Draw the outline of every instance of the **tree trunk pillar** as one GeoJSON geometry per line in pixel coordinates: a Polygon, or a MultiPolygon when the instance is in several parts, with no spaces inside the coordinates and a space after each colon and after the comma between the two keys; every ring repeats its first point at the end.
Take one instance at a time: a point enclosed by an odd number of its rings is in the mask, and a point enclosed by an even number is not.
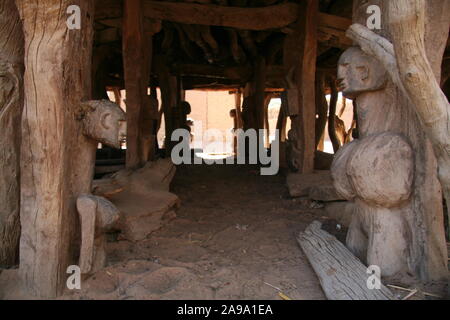
{"type": "Polygon", "coordinates": [[[81,101],[89,99],[91,92],[91,69],[94,5],[93,0],[48,0],[44,2],[35,0],[16,0],[24,26],[26,54],[25,59],[24,92],[25,96],[22,123],[21,176],[21,206],[20,273],[26,292],[44,298],[54,298],[61,292],[66,283],[68,265],[75,264],[78,219],[75,204],[75,200],[80,193],[90,192],[93,171],[92,147],[95,151],[96,143],[89,142],[82,134],[81,127],[76,120],[76,114],[81,101]],[[66,22],[70,16],[66,13],[70,5],[77,5],[81,10],[81,29],[68,30],[66,22]]]}
{"type": "Polygon", "coordinates": [[[317,50],[318,0],[307,0],[300,2],[299,20],[293,26],[294,32],[286,36],[284,47],[284,64],[286,74],[290,74],[292,77],[293,88],[288,89],[288,96],[296,91],[295,95],[298,102],[295,107],[293,99],[289,98],[289,109],[292,122],[292,129],[296,131],[296,146],[299,151],[298,168],[299,172],[304,173],[312,173],[314,170],[314,157],[316,148],[315,133],[316,112],[315,99],[315,87],[316,65],[317,50]]]}
{"type": "Polygon", "coordinates": [[[0,7],[0,125],[2,132],[0,139],[1,151],[0,156],[0,267],[11,267],[18,264],[19,258],[20,219],[19,215],[20,199],[20,145],[21,137],[20,126],[23,107],[23,76],[24,68],[23,64],[24,44],[22,25],[14,0],[6,0],[0,7]]]}
{"type": "Polygon", "coordinates": [[[127,141],[126,164],[126,168],[137,168],[145,164],[149,158],[148,149],[152,141],[151,132],[152,134],[151,121],[145,121],[148,117],[145,113],[150,111],[149,99],[147,93],[150,77],[151,61],[151,37],[145,33],[144,27],[143,4],[141,0],[126,0],[124,4],[123,37],[123,53],[126,97],[127,113],[127,141]]]}

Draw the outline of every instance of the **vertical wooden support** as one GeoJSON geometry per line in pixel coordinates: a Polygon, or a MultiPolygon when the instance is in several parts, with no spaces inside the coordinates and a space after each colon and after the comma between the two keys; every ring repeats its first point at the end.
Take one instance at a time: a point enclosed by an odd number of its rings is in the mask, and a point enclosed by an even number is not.
{"type": "Polygon", "coordinates": [[[324,74],[317,72],[316,75],[316,90],[315,94],[316,102],[316,111],[317,115],[315,133],[316,131],[316,148],[322,152],[324,148],[324,135],[327,122],[328,107],[328,103],[326,99],[325,92],[324,74]]]}
{"type": "MultiPolygon", "coordinates": [[[[387,106],[387,112],[378,112],[379,116],[371,118],[371,126],[378,131],[388,131],[403,135],[408,139],[414,151],[415,155],[414,187],[411,197],[411,208],[404,217],[409,227],[410,239],[408,257],[411,273],[425,282],[430,281],[440,281],[448,278],[448,257],[445,239],[441,188],[437,176],[437,161],[430,141],[415,109],[416,105],[411,104],[411,97],[407,97],[403,94],[395,78],[393,82],[389,81],[385,90],[380,92],[371,102],[371,109],[378,109],[387,106]]],[[[425,4],[424,38],[419,41],[424,41],[423,48],[427,59],[434,74],[427,74],[428,83],[433,83],[432,76],[439,80],[443,53],[448,37],[448,24],[449,18],[448,1],[430,0],[422,2],[418,0],[415,5],[425,4]]],[[[412,32],[402,24],[406,22],[416,23],[419,16],[415,13],[410,17],[401,14],[395,24],[391,24],[393,19],[389,9],[393,2],[386,0],[376,0],[369,2],[362,0],[354,0],[353,23],[364,24],[367,18],[367,6],[372,5],[377,5],[381,8],[382,28],[374,31],[379,35],[398,45],[398,28],[412,32]]],[[[380,57],[395,56],[402,48],[397,47],[394,54],[387,52],[380,57]]],[[[363,137],[364,129],[359,121],[358,125],[359,137],[363,137]]],[[[414,38],[421,39],[421,34],[413,32],[414,38]]],[[[357,107],[364,111],[362,102],[358,102],[357,107]]],[[[413,73],[420,69],[417,64],[411,71],[413,73]]],[[[435,117],[432,127],[439,128],[435,124],[439,122],[435,117]]],[[[417,49],[416,45],[412,44],[408,51],[417,49]]],[[[390,73],[395,72],[389,60],[390,73]]],[[[380,59],[380,68],[387,64],[380,59]]],[[[363,118],[360,112],[355,112],[359,119],[363,118]]],[[[433,99],[425,99],[422,101],[430,101],[433,99]]],[[[363,41],[370,41],[369,37],[363,41]]],[[[379,43],[374,41],[372,45],[379,43]]],[[[423,97],[425,91],[421,93],[423,97]]]]}
{"type": "Polygon", "coordinates": [[[178,86],[177,81],[177,77],[170,75],[169,71],[166,65],[165,59],[161,56],[157,56],[155,64],[157,68],[156,73],[157,71],[161,93],[161,98],[162,104],[161,108],[164,114],[165,128],[165,140],[164,144],[165,148],[166,156],[170,155],[172,148],[173,144],[171,140],[171,136],[173,131],[176,127],[176,123],[174,121],[174,114],[176,110],[177,98],[178,93],[177,92],[178,86]]]}
{"type": "Polygon", "coordinates": [[[279,132],[280,136],[280,142],[285,142],[286,140],[286,136],[287,118],[286,114],[287,104],[287,100],[286,91],[283,91],[281,95],[281,105],[277,121],[276,128],[279,132]]]}
{"type": "Polygon", "coordinates": [[[151,143],[151,134],[152,130],[145,121],[145,111],[150,108],[148,101],[147,93],[150,76],[151,42],[151,38],[146,35],[144,31],[144,25],[143,6],[141,0],[126,0],[124,4],[123,35],[123,54],[126,96],[127,114],[127,141],[126,164],[126,168],[137,168],[143,165],[148,159],[148,144],[151,143]]]}
{"type": "Polygon", "coordinates": [[[253,108],[256,126],[255,129],[264,129],[264,120],[265,98],[265,93],[266,71],[266,65],[264,57],[258,56],[255,68],[254,81],[253,85],[255,86],[253,91],[254,95],[254,104],[253,108]]]}
{"type": "Polygon", "coordinates": [[[328,130],[329,136],[333,146],[333,149],[335,153],[338,151],[340,147],[340,143],[336,132],[336,111],[338,99],[338,91],[336,86],[334,77],[329,78],[329,83],[331,90],[331,94],[329,108],[328,126],[328,130]]]}
{"type": "MultiPolygon", "coordinates": [[[[312,173],[314,170],[314,158],[316,146],[315,135],[316,108],[315,107],[315,84],[317,44],[318,6],[318,0],[307,0],[300,1],[299,18],[293,27],[294,31],[286,37],[284,47],[284,65],[286,74],[293,72],[293,81],[297,86],[298,107],[297,105],[298,115],[292,117],[292,127],[297,133],[297,147],[300,152],[300,159],[298,159],[299,171],[303,173],[312,173]]],[[[296,107],[290,105],[289,107],[290,111],[296,107]]]]}
{"type": "Polygon", "coordinates": [[[242,94],[240,90],[240,88],[235,94],[235,104],[236,114],[237,128],[235,129],[239,129],[243,128],[242,119],[241,102],[242,98],[242,94]]]}
{"type": "Polygon", "coordinates": [[[94,0],[17,0],[16,1],[24,26],[26,54],[25,59],[24,92],[25,96],[22,126],[21,173],[21,206],[20,273],[27,292],[43,298],[53,298],[61,292],[66,283],[68,265],[74,264],[75,252],[74,246],[77,230],[77,219],[75,200],[80,193],[86,193],[90,191],[93,174],[93,160],[89,156],[96,145],[83,136],[76,115],[81,101],[90,98],[91,90],[91,67],[93,32],[94,0]],[[69,16],[66,12],[70,5],[77,5],[81,10],[81,29],[68,30],[66,22],[69,16]]]}
{"type": "Polygon", "coordinates": [[[21,138],[20,125],[23,106],[23,68],[24,41],[21,21],[14,0],[6,0],[0,7],[0,127],[2,131],[0,138],[0,187],[0,267],[12,267],[19,262],[20,219],[19,215],[20,193],[20,142],[21,138]]]}
{"type": "Polygon", "coordinates": [[[265,134],[265,146],[268,147],[270,146],[270,134],[269,115],[269,107],[273,94],[271,93],[267,93],[265,94],[264,105],[264,122],[265,134]]]}

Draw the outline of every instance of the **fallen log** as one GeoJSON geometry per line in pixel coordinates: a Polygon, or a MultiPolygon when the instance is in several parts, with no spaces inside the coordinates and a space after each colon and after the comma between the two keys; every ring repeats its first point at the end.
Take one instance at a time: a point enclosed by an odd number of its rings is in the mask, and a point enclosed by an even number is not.
{"type": "Polygon", "coordinates": [[[380,289],[369,289],[367,284],[370,274],[367,273],[367,267],[362,264],[347,248],[332,235],[321,229],[321,223],[315,220],[305,231],[300,233],[297,239],[299,244],[305,253],[318,277],[324,292],[329,300],[396,300],[394,296],[387,287],[381,284],[380,289]]]}

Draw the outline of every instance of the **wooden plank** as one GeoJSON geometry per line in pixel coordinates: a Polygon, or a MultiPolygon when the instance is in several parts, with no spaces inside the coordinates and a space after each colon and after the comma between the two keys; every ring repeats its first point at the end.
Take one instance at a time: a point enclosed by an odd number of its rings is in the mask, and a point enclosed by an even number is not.
{"type": "Polygon", "coordinates": [[[305,231],[300,233],[297,239],[318,277],[325,294],[329,300],[396,300],[388,288],[381,284],[379,289],[369,289],[367,284],[369,275],[365,266],[338,240],[332,235],[321,229],[321,223],[315,220],[305,231]]]}

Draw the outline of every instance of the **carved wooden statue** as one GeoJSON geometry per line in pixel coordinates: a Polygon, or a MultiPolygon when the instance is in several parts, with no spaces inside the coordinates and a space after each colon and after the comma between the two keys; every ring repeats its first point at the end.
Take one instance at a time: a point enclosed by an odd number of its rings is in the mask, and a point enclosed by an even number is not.
{"type": "MultiPolygon", "coordinates": [[[[81,246],[79,262],[80,267],[83,274],[93,273],[103,267],[106,261],[105,246],[106,242],[104,232],[109,230],[116,223],[119,218],[119,211],[110,201],[102,197],[84,194],[78,197],[76,205],[79,214],[81,229],[81,246]]],[[[106,100],[99,101],[89,101],[82,104],[80,112],[78,116],[82,122],[84,135],[93,140],[114,148],[120,148],[121,144],[126,134],[126,126],[125,113],[118,105],[106,100]]]]}
{"type": "Polygon", "coordinates": [[[106,260],[106,251],[105,253],[106,238],[104,232],[109,230],[116,223],[119,218],[119,210],[109,201],[105,198],[91,195],[82,195],[77,200],[77,209],[79,213],[81,225],[81,232],[82,240],[80,254],[79,265],[82,273],[87,274],[92,273],[104,267],[106,260]]]}
{"type": "MultiPolygon", "coordinates": [[[[409,227],[410,237],[407,260],[409,273],[422,282],[448,282],[448,257],[444,229],[444,217],[442,195],[449,194],[446,179],[449,161],[448,144],[449,139],[448,118],[450,107],[439,87],[442,58],[448,38],[450,22],[450,0],[374,0],[369,2],[365,0],[354,0],[353,24],[347,32],[347,36],[351,39],[369,56],[375,58],[369,71],[369,78],[371,73],[387,71],[388,76],[385,89],[360,93],[356,98],[358,113],[361,109],[363,114],[357,118],[360,123],[365,121],[366,134],[378,133],[387,131],[400,135],[406,139],[414,152],[414,177],[409,209],[404,211],[404,218],[409,227]],[[367,10],[369,5],[378,5],[381,10],[382,29],[369,31],[365,26],[367,19],[367,10]]],[[[381,178],[385,172],[379,172],[381,178]]]]}
{"type": "Polygon", "coordinates": [[[347,199],[355,203],[355,210],[347,237],[347,245],[352,252],[369,265],[379,265],[384,276],[400,275],[408,271],[409,248],[411,233],[406,219],[410,210],[414,176],[414,151],[406,138],[396,133],[395,124],[399,124],[393,106],[385,104],[383,99],[378,100],[386,88],[388,79],[385,70],[379,67],[375,59],[363,53],[359,48],[353,47],[344,52],[339,61],[338,84],[346,97],[356,100],[358,108],[358,122],[360,130],[360,140],[356,140],[340,149],[333,163],[332,172],[335,186],[338,192],[347,199]]]}

